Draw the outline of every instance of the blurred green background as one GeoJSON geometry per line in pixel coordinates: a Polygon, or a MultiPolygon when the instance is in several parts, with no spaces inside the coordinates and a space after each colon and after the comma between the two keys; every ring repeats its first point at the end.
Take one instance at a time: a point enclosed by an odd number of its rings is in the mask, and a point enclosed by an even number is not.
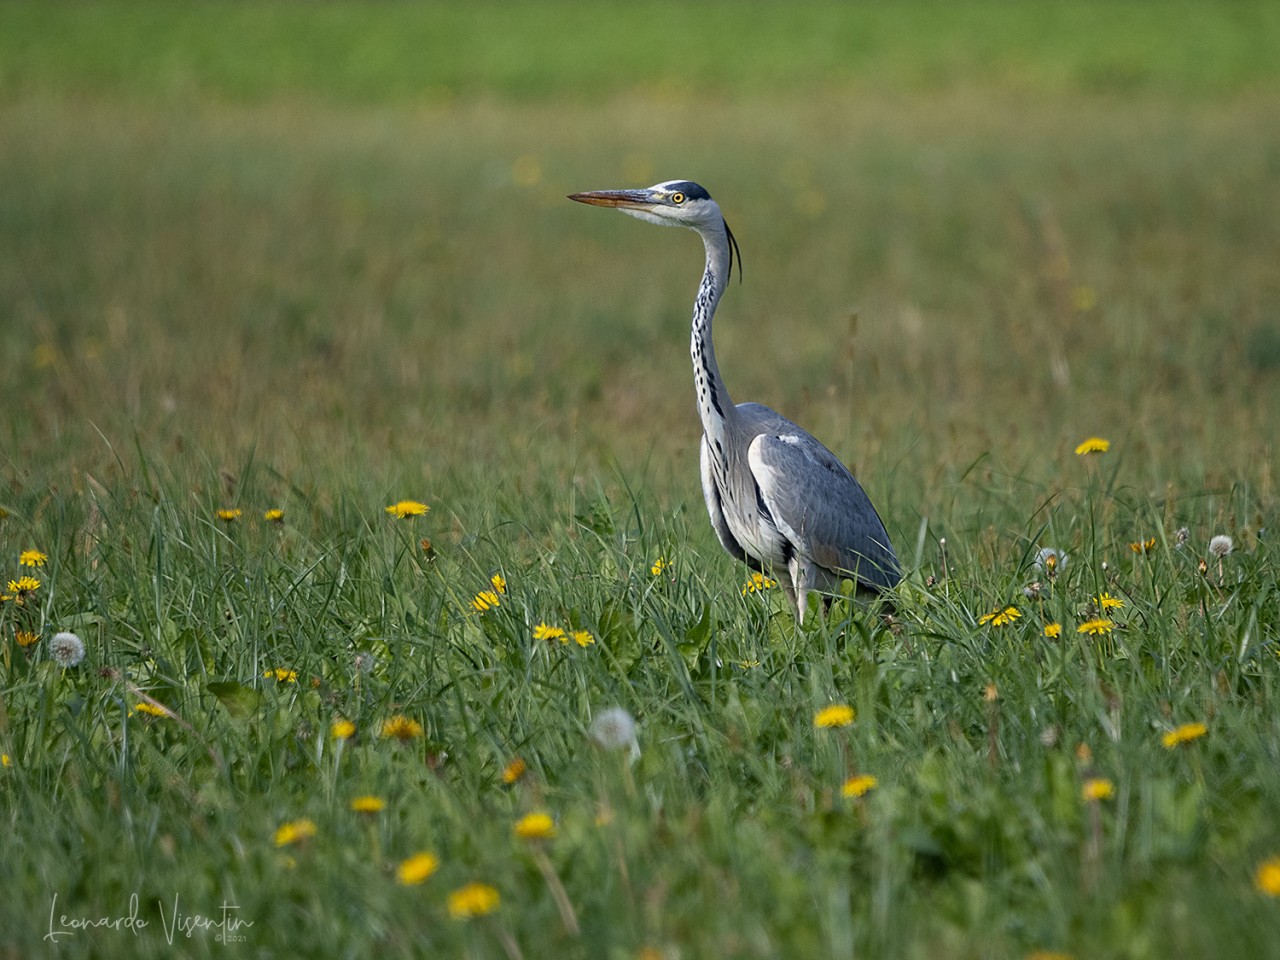
{"type": "Polygon", "coordinates": [[[199,3],[0,3],[0,342],[7,478],[19,487],[136,470],[140,451],[195,488],[253,455],[268,459],[286,486],[318,496],[353,483],[440,485],[499,470],[533,485],[620,472],[642,477],[662,499],[697,502],[696,443],[684,328],[702,257],[695,238],[662,233],[564,202],[566,192],[686,177],[705,183],[720,202],[745,252],[744,282],[727,295],[716,332],[734,398],[766,401],[819,434],[863,475],[897,531],[1020,482],[1051,483],[1076,441],[1091,433],[1125,440],[1124,481],[1192,496],[1242,483],[1267,502],[1280,386],[1280,8],[1270,3],[797,3],[199,3]],[[955,479],[981,460],[989,484],[958,493],[955,479]]]}

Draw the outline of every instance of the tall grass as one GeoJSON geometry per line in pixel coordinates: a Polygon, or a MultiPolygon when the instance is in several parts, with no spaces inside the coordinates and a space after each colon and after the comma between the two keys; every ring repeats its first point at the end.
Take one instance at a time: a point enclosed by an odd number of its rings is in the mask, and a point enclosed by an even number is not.
{"type": "MultiPolygon", "coordinates": [[[[697,957],[1267,956],[1278,904],[1255,885],[1257,866],[1280,852],[1274,455],[1280,126],[1263,56],[1208,55],[1184,70],[1175,51],[1260,49],[1265,8],[1195,6],[1152,27],[1154,6],[1063,6],[1054,17],[1141,19],[1150,46],[1110,28],[1101,47],[1062,34],[1024,42],[1038,8],[913,7],[910,13],[806,6],[794,16],[797,38],[829,29],[830,47],[775,44],[796,86],[748,82],[773,8],[736,20],[743,50],[679,71],[667,18],[697,27],[740,7],[607,9],[653,72],[636,77],[624,57],[563,63],[531,56],[563,41],[551,13],[516,4],[494,19],[433,6],[164,5],[1,6],[0,207],[0,586],[30,574],[41,586],[0,603],[0,807],[10,839],[0,863],[0,944],[8,956],[187,955],[697,957]],[[857,468],[911,573],[891,608],[840,601],[798,629],[775,588],[757,591],[715,544],[700,506],[685,337],[701,253],[694,238],[566,203],[566,192],[695,176],[720,200],[747,258],[717,322],[719,357],[736,400],[764,400],[810,428],[857,468]],[[381,17],[436,24],[529,40],[469,86],[455,60],[390,57],[358,78],[328,40],[381,17]],[[638,719],[638,760],[592,739],[592,720],[617,705],[638,719]],[[449,916],[447,894],[473,880],[498,889],[498,909],[469,921],[449,916]],[[993,55],[954,66],[938,37],[987,25],[993,55]],[[206,928],[167,936],[175,913],[221,920],[224,903],[244,925],[225,946],[206,928]],[[219,32],[248,22],[275,55],[229,60],[219,32]],[[1087,65],[1131,49],[1139,79],[1089,86],[1087,65]],[[59,668],[48,641],[65,629],[84,638],[85,662],[59,668]],[[72,929],[60,919],[127,917],[133,895],[146,928],[72,929]],[[535,809],[554,815],[555,837],[526,842],[512,826],[535,809]],[[440,864],[420,886],[397,882],[397,866],[424,850],[440,864]],[[871,24],[865,57],[830,75],[849,33],[871,24]],[[17,49],[77,50],[92,26],[103,50],[39,61],[17,49]],[[815,713],[836,702],[855,709],[851,727],[816,728],[815,713]],[[396,520],[383,508],[406,497],[430,504],[428,515],[396,520]],[[111,31],[150,40],[121,68],[111,31]],[[534,639],[539,625],[589,633],[589,644],[534,639]],[[315,836],[277,846],[280,825],[306,818],[315,836]],[[1161,736],[1194,721],[1208,732],[1173,748],[1161,736]],[[400,714],[422,726],[400,741],[382,728],[400,714]],[[1092,434],[1113,441],[1107,454],[1073,453],[1092,434]],[[841,790],[855,774],[877,778],[858,798],[841,790]],[[366,793],[387,802],[376,815],[349,808],[366,793]],[[1051,545],[1069,557],[1052,571],[1035,561],[1051,545]],[[1088,781],[1108,780],[1110,796],[1086,799],[1088,781]],[[302,22],[305,45],[271,33],[302,22]],[[1233,551],[1212,555],[1211,536],[1231,535],[1233,551]],[[928,24],[907,46],[897,27],[928,24]]],[[[369,49],[395,52],[408,27],[369,49]]]]}

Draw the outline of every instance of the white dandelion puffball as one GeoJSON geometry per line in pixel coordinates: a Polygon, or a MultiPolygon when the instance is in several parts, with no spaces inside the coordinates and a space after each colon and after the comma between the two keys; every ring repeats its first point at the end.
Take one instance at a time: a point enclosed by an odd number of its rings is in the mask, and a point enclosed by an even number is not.
{"type": "Polygon", "coordinates": [[[629,749],[633,763],[640,754],[637,736],[637,727],[633,716],[623,708],[613,707],[598,713],[593,720],[590,727],[590,735],[597,744],[607,750],[629,749]]]}
{"type": "Polygon", "coordinates": [[[85,657],[85,647],[83,642],[75,633],[63,632],[55,635],[49,640],[49,653],[57,664],[64,668],[76,667],[85,657]]]}
{"type": "Polygon", "coordinates": [[[1226,535],[1218,535],[1211,538],[1209,545],[1209,550],[1210,554],[1216,557],[1221,558],[1226,556],[1232,552],[1234,545],[1232,538],[1226,535]]]}
{"type": "Polygon", "coordinates": [[[1038,569],[1052,573],[1058,573],[1065,569],[1068,561],[1068,555],[1053,547],[1044,547],[1038,552],[1035,563],[1038,569]]]}

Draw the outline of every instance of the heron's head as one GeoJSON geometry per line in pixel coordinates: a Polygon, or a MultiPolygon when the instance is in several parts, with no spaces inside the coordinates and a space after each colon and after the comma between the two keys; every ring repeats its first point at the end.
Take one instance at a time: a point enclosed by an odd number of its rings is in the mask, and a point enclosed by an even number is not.
{"type": "Polygon", "coordinates": [[[569,199],[592,205],[612,207],[637,218],[662,225],[681,226],[693,228],[718,225],[724,222],[718,206],[702,186],[688,180],[674,180],[657,184],[648,188],[583,192],[570,195],[569,199]]]}
{"type": "Polygon", "coordinates": [[[570,195],[568,199],[592,205],[612,207],[637,218],[661,225],[682,226],[699,231],[709,246],[713,243],[723,243],[728,257],[728,275],[732,274],[734,257],[741,261],[736,241],[717,204],[700,184],[686,180],[671,180],[640,189],[589,191],[570,195]]]}

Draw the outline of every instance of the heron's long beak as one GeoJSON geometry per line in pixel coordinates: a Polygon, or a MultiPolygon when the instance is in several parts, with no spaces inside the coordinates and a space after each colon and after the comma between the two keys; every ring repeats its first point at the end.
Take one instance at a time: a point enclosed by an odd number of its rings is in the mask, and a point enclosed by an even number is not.
{"type": "Polygon", "coordinates": [[[590,191],[569,195],[568,199],[591,205],[628,209],[639,209],[646,210],[653,207],[657,201],[648,190],[640,189],[622,190],[590,191]]]}

